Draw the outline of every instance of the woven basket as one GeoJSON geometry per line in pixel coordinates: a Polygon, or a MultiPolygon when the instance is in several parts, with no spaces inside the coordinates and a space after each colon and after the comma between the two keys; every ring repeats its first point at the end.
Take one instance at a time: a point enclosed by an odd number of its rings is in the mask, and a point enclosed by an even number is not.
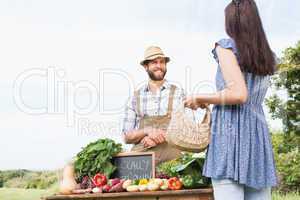
{"type": "Polygon", "coordinates": [[[206,107],[206,112],[204,117],[201,123],[197,123],[189,118],[184,111],[184,106],[182,105],[177,111],[173,112],[172,116],[166,135],[166,139],[169,144],[183,151],[198,152],[204,151],[207,147],[209,143],[210,135],[210,130],[211,112],[209,108],[210,107],[206,107]]]}

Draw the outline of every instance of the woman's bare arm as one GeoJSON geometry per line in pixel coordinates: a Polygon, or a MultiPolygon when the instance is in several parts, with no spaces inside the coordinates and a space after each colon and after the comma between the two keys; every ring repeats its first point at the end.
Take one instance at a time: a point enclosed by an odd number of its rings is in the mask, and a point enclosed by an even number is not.
{"type": "Polygon", "coordinates": [[[193,96],[186,99],[185,104],[188,107],[195,108],[200,106],[204,104],[220,104],[225,105],[242,104],[246,102],[248,94],[246,84],[244,78],[237,60],[232,50],[227,49],[217,46],[216,50],[219,60],[220,67],[226,84],[225,89],[212,94],[202,94],[193,96]]]}

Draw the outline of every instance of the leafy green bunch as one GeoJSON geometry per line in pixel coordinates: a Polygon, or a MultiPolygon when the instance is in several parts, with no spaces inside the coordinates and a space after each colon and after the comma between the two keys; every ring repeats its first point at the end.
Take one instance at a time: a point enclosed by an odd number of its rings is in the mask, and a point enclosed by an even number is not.
{"type": "Polygon", "coordinates": [[[89,144],[80,151],[76,156],[74,164],[75,171],[77,180],[81,180],[85,176],[91,177],[98,173],[102,173],[109,177],[110,177],[112,173],[116,170],[116,166],[111,163],[111,158],[122,151],[122,146],[120,143],[116,144],[113,140],[109,139],[100,139],[96,141],[89,144]]]}

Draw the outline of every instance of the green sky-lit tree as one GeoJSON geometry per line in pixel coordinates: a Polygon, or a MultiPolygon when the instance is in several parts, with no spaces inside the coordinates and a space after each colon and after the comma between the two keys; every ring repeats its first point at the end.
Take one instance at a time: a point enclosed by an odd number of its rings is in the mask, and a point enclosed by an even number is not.
{"type": "Polygon", "coordinates": [[[288,148],[285,150],[289,150],[300,147],[300,83],[300,41],[293,47],[287,48],[284,52],[283,56],[280,60],[280,64],[278,66],[278,73],[273,77],[272,81],[277,91],[283,91],[286,95],[282,98],[278,93],[274,94],[269,98],[267,99],[266,103],[270,110],[273,119],[281,119],[284,127],[284,131],[286,139],[286,143],[288,143],[288,148]]]}

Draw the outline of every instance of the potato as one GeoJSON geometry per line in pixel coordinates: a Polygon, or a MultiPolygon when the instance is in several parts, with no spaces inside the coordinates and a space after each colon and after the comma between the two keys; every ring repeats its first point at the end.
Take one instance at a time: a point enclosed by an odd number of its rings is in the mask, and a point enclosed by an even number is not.
{"type": "Polygon", "coordinates": [[[138,192],[139,190],[139,186],[137,185],[132,185],[128,186],[126,190],[129,192],[138,192]]]}

